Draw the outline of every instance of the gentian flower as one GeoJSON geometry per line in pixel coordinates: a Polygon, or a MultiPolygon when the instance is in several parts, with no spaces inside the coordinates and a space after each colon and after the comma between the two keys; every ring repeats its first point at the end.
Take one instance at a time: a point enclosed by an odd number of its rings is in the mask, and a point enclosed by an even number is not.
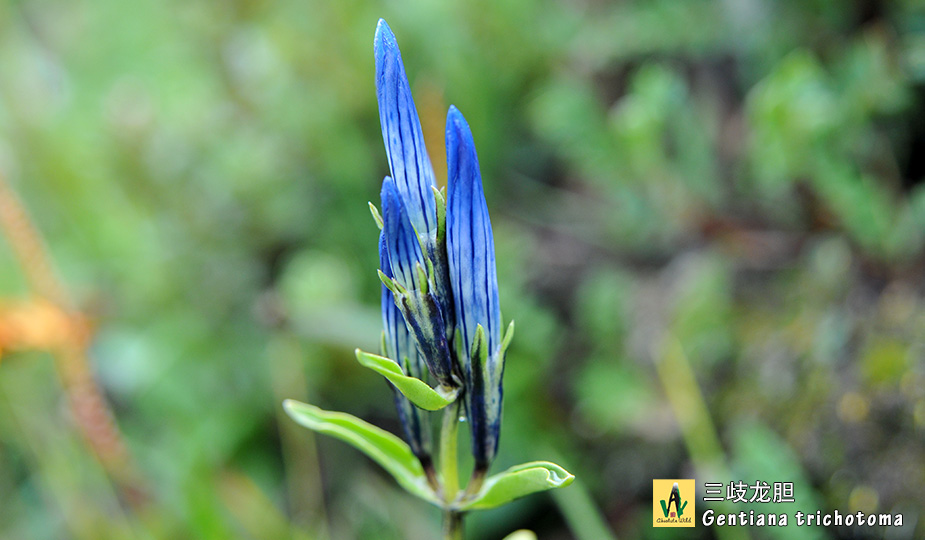
{"type": "Polygon", "coordinates": [[[492,230],[482,186],[477,156],[470,128],[460,112],[452,105],[447,116],[446,139],[448,166],[447,247],[450,279],[455,308],[456,331],[455,344],[465,387],[465,404],[471,432],[472,449],[477,472],[486,470],[497,452],[500,428],[503,389],[502,384],[505,350],[513,334],[510,330],[502,342],[501,319],[492,230]]]}
{"type": "MultiPolygon", "coordinates": [[[[392,176],[384,180],[381,193],[382,215],[376,218],[382,222],[380,279],[390,291],[422,361],[444,390],[464,389],[464,405],[469,422],[476,477],[484,474],[497,452],[501,418],[502,382],[505,349],[512,332],[502,339],[493,238],[473,140],[468,124],[456,108],[450,106],[446,131],[448,166],[448,201],[436,187],[433,170],[425,148],[421,127],[395,38],[386,22],[379,20],[375,40],[377,94],[384,142],[392,176]]],[[[398,403],[406,435],[415,430],[408,403],[398,403]]],[[[400,334],[394,317],[387,320],[386,333],[400,334]]],[[[390,312],[387,295],[383,297],[384,319],[390,312]]]]}
{"type": "Polygon", "coordinates": [[[385,180],[382,188],[383,230],[388,258],[393,274],[384,271],[383,283],[394,293],[395,301],[431,373],[445,390],[451,390],[459,386],[456,367],[448,345],[454,329],[445,240],[445,204],[435,182],[433,170],[426,149],[420,124],[395,37],[384,20],[380,20],[375,34],[376,82],[382,132],[392,177],[385,180]]]}
{"type": "Polygon", "coordinates": [[[445,538],[462,538],[463,515],[471,510],[494,507],[537,491],[569,485],[575,477],[556,464],[541,461],[521,464],[487,479],[488,469],[497,452],[501,418],[505,353],[513,334],[512,322],[503,338],[493,239],[472,133],[459,111],[451,105],[447,119],[448,190],[438,190],[396,41],[387,24],[380,19],[375,35],[376,81],[382,131],[391,174],[382,181],[381,212],[370,202],[371,212],[380,229],[379,250],[383,331],[380,356],[356,350],[357,361],[385,377],[392,387],[405,441],[354,416],[290,400],[283,402],[286,412],[302,426],[346,441],[376,461],[409,492],[442,508],[445,538]],[[457,436],[463,408],[469,421],[474,468],[466,487],[460,485],[457,436]],[[432,437],[427,411],[442,411],[437,472],[431,457],[432,437]],[[437,384],[430,386],[428,372],[437,384]]]}

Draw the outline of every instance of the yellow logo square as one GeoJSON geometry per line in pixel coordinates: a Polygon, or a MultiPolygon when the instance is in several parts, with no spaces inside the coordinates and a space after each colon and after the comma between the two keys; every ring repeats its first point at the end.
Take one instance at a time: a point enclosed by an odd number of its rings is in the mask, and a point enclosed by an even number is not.
{"type": "Polygon", "coordinates": [[[696,522],[695,515],[695,502],[696,496],[694,479],[654,479],[653,484],[653,527],[694,527],[696,522]]]}

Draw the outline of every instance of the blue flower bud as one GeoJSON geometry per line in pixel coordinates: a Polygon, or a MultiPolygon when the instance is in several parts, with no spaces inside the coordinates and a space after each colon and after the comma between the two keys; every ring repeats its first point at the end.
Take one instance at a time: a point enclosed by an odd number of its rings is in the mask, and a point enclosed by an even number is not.
{"type": "Polygon", "coordinates": [[[374,42],[376,70],[376,86],[382,132],[392,178],[402,199],[407,206],[409,218],[418,234],[428,237],[437,227],[434,195],[431,188],[436,186],[433,169],[426,150],[420,122],[411,94],[410,88],[395,37],[387,23],[380,18],[376,31],[374,42]]]}
{"type": "Polygon", "coordinates": [[[455,309],[457,349],[466,391],[466,408],[470,424],[472,447],[477,469],[486,470],[497,452],[500,427],[503,389],[502,384],[505,345],[501,338],[501,319],[492,230],[482,186],[477,156],[470,128],[460,112],[452,105],[447,116],[446,140],[448,164],[447,243],[449,274],[455,309]]]}
{"type": "MultiPolygon", "coordinates": [[[[427,367],[413,339],[409,333],[402,314],[396,306],[393,293],[383,285],[381,303],[383,326],[383,341],[381,353],[395,361],[406,374],[426,381],[427,367]]],[[[431,428],[424,411],[414,405],[399,391],[392,386],[393,394],[404,436],[412,451],[423,464],[431,463],[431,428]]],[[[384,231],[380,236],[379,246],[380,264],[386,277],[392,278],[384,231]]]]}
{"type": "Polygon", "coordinates": [[[434,292],[431,277],[433,273],[432,267],[424,256],[420,243],[395,184],[391,178],[385,177],[382,189],[383,227],[382,232],[387,261],[383,261],[382,275],[384,284],[389,287],[409,329],[430,372],[440,384],[448,388],[459,387],[448,346],[443,307],[434,292]]]}

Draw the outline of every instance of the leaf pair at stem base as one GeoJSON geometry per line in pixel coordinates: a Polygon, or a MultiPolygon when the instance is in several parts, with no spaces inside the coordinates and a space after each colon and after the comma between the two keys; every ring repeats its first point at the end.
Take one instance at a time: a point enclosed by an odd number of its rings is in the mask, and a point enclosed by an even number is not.
{"type": "Polygon", "coordinates": [[[540,461],[522,464],[486,478],[478,492],[461,500],[447,503],[440,498],[429,485],[424,469],[407,444],[396,436],[347,413],[326,411],[314,406],[290,399],[283,402],[284,411],[297,423],[314,431],[335,437],[351,444],[385,469],[407,491],[439,507],[456,511],[476,510],[493,508],[532,493],[568,486],[574,480],[574,476],[556,464],[540,461]]]}

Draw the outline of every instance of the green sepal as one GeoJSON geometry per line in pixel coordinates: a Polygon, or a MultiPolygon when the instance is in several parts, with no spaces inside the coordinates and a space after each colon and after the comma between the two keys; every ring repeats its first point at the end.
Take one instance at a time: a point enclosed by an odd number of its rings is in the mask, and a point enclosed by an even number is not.
{"type": "Polygon", "coordinates": [[[377,268],[377,272],[381,282],[395,295],[403,295],[407,293],[406,289],[400,284],[396,281],[389,277],[383,272],[377,268]]]}
{"type": "MultiPolygon", "coordinates": [[[[426,263],[427,267],[425,276],[431,276],[431,277],[435,276],[435,271],[433,261],[428,257],[426,257],[426,263]]],[[[420,265],[420,263],[417,264],[420,265]]]]}
{"type": "Polygon", "coordinates": [[[445,188],[439,190],[434,186],[430,186],[434,195],[437,218],[436,241],[437,245],[446,245],[446,209],[445,188]]]}
{"type": "Polygon", "coordinates": [[[513,319],[509,324],[501,343],[500,352],[501,356],[503,357],[513,338],[515,325],[513,319]]]}
{"type": "Polygon", "coordinates": [[[368,205],[373,218],[377,225],[379,230],[383,230],[384,222],[378,209],[372,202],[369,202],[368,205]]]}
{"type": "MultiPolygon", "coordinates": [[[[504,355],[502,354],[497,357],[497,361],[493,364],[488,361],[491,354],[487,337],[484,329],[481,324],[478,324],[471,348],[471,357],[470,359],[473,371],[477,370],[482,372],[482,378],[488,388],[497,388],[500,384],[504,362],[504,355]]],[[[509,325],[508,334],[505,339],[512,338],[511,328],[509,325]]]]}
{"type": "Polygon", "coordinates": [[[440,505],[440,501],[428,485],[426,476],[421,464],[408,445],[398,437],[349,414],[341,412],[326,411],[314,406],[290,399],[283,401],[283,408],[292,419],[301,425],[319,433],[329,435],[342,440],[355,447],[381,466],[407,491],[429,502],[440,505]]]}
{"type": "Polygon", "coordinates": [[[551,462],[538,461],[523,464],[513,467],[501,473],[488,477],[476,495],[461,502],[456,509],[461,510],[473,510],[493,508],[530,494],[555,488],[565,487],[571,484],[575,477],[563,468],[551,462]]]}
{"type": "Polygon", "coordinates": [[[385,377],[406,397],[417,406],[425,410],[434,411],[442,409],[455,401],[460,388],[448,389],[442,386],[435,390],[420,379],[406,375],[398,363],[383,356],[375,355],[356,348],[356,356],[359,363],[385,377]]]}
{"type": "MultiPolygon", "coordinates": [[[[415,274],[417,282],[417,289],[423,294],[427,294],[430,288],[429,286],[427,273],[419,262],[415,262],[415,274]]],[[[428,265],[432,272],[432,267],[428,261],[428,265]]]]}
{"type": "Polygon", "coordinates": [[[481,324],[477,324],[475,334],[471,348],[471,360],[473,364],[478,366],[478,369],[482,370],[487,364],[489,353],[487,339],[483,326],[481,324]]]}

